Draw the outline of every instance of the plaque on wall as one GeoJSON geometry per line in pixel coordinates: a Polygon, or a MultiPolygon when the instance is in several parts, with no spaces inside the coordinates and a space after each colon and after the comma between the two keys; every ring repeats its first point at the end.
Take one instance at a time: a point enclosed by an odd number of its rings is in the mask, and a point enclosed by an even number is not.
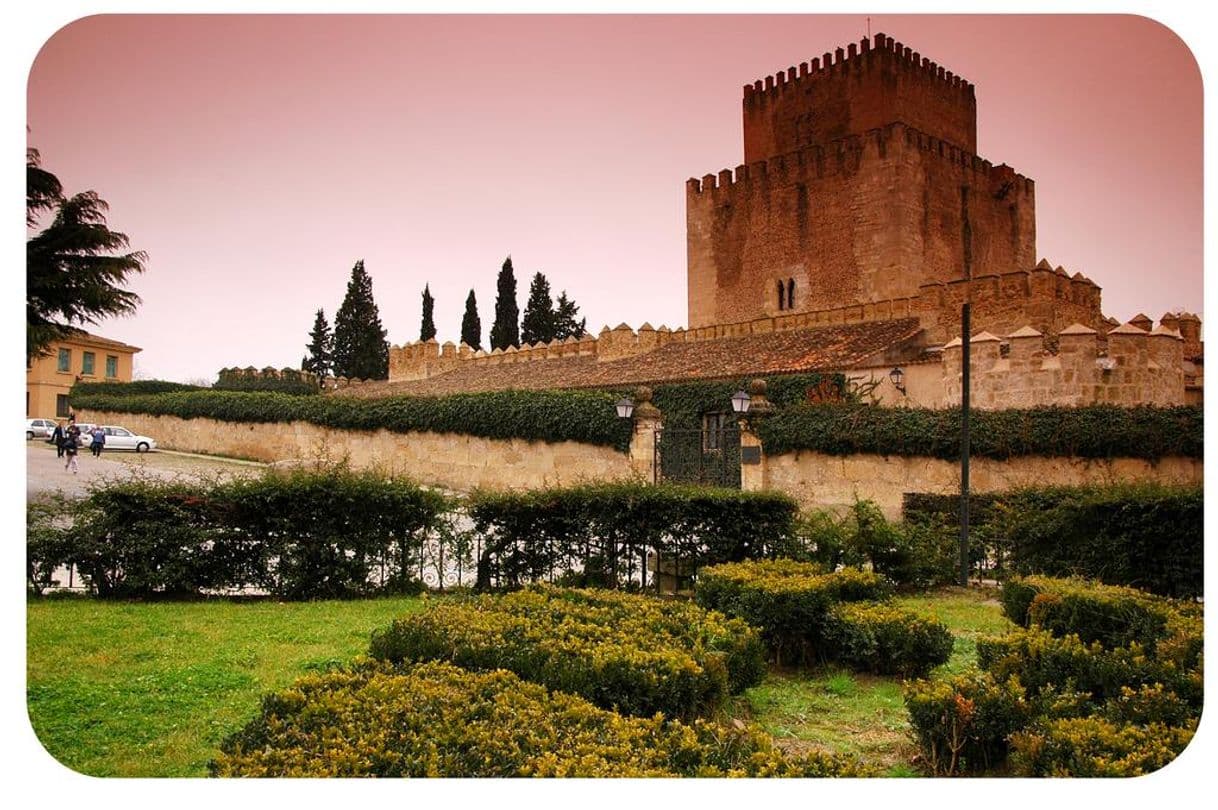
{"type": "Polygon", "coordinates": [[[740,451],[742,464],[760,464],[761,460],[761,448],[758,446],[743,446],[740,451]]]}

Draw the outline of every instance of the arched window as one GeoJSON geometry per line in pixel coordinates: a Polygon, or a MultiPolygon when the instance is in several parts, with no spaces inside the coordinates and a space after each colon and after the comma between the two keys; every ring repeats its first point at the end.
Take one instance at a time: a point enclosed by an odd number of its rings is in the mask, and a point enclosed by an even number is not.
{"type": "Polygon", "coordinates": [[[786,307],[788,309],[792,309],[794,305],[794,301],[795,283],[793,278],[789,278],[787,282],[786,307]]]}
{"type": "Polygon", "coordinates": [[[782,280],[777,280],[778,300],[778,306],[780,311],[786,309],[785,286],[782,280]]]}

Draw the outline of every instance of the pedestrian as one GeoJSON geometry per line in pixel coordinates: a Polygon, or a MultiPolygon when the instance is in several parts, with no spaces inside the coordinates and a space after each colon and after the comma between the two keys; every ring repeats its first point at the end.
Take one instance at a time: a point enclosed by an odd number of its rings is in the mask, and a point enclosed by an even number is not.
{"type": "Polygon", "coordinates": [[[57,458],[62,458],[64,455],[64,443],[66,436],[63,421],[58,420],[49,440],[56,448],[57,458]]]}
{"type": "Polygon", "coordinates": [[[74,424],[69,426],[63,445],[66,457],[65,470],[70,469],[74,475],[78,473],[78,461],[77,457],[79,448],[78,441],[80,434],[79,428],[74,424]]]}
{"type": "Polygon", "coordinates": [[[91,440],[90,449],[94,457],[100,457],[101,452],[104,447],[106,434],[104,428],[99,425],[95,425],[91,432],[91,440]]]}

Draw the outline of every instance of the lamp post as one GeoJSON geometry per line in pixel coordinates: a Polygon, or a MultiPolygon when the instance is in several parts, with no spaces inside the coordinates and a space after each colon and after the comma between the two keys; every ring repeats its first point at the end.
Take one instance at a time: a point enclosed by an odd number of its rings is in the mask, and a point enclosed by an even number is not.
{"type": "Polygon", "coordinates": [[[742,416],[750,410],[751,398],[749,394],[743,390],[738,390],[731,398],[732,408],[735,413],[742,416]]]}
{"type": "Polygon", "coordinates": [[[619,418],[628,419],[632,418],[634,410],[634,402],[628,397],[624,397],[616,403],[616,411],[619,418]]]}
{"type": "Polygon", "coordinates": [[[906,388],[904,384],[904,371],[898,366],[892,369],[889,374],[890,379],[895,389],[899,391],[904,397],[906,394],[906,388]]]}

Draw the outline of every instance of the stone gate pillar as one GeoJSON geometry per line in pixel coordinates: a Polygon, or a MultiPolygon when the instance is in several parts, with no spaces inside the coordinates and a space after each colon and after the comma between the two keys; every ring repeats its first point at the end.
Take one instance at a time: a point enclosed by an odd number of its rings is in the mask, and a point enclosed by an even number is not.
{"type": "Polygon", "coordinates": [[[659,409],[651,403],[652,391],[646,387],[640,387],[635,391],[634,428],[629,450],[630,464],[636,475],[649,484],[656,484],[656,437],[662,427],[662,415],[659,409]]]}
{"type": "Polygon", "coordinates": [[[760,439],[754,431],[756,423],[773,412],[773,406],[766,397],[766,382],[762,379],[754,379],[749,386],[749,409],[740,421],[740,442],[741,490],[747,492],[764,490],[766,484],[765,467],[765,456],[760,439]]]}

